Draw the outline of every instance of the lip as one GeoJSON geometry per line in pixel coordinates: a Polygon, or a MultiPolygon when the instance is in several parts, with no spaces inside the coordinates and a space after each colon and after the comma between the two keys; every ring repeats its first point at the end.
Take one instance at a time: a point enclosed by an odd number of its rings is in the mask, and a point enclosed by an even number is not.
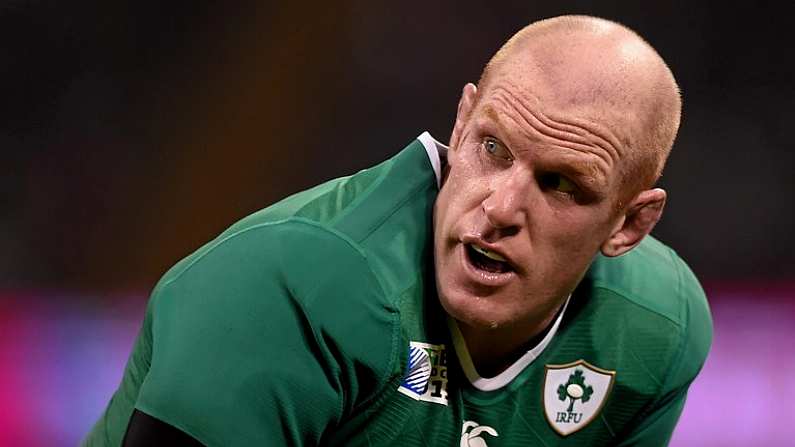
{"type": "Polygon", "coordinates": [[[469,234],[465,235],[461,238],[461,242],[465,245],[468,244],[472,244],[477,245],[490,251],[502,256],[514,271],[518,271],[519,270],[516,264],[514,263],[512,258],[508,255],[500,248],[496,246],[485,241],[479,237],[474,235],[469,234]]]}
{"type": "Polygon", "coordinates": [[[490,272],[479,269],[473,265],[469,260],[466,251],[466,245],[473,242],[462,242],[458,247],[460,262],[467,277],[472,281],[480,285],[491,287],[500,287],[509,283],[516,275],[516,271],[502,272],[490,272]]]}

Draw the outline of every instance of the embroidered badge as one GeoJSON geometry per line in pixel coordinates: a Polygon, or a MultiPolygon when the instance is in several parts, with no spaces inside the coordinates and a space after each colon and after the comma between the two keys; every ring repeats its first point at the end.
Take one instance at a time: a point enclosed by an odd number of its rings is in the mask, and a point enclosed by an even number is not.
{"type": "Polygon", "coordinates": [[[398,389],[402,393],[416,400],[431,402],[447,405],[447,357],[444,345],[436,345],[419,342],[411,341],[409,346],[407,367],[398,389]]]}
{"type": "Polygon", "coordinates": [[[616,373],[596,367],[583,360],[579,360],[572,363],[561,365],[546,365],[543,395],[543,403],[547,421],[556,432],[563,436],[569,435],[587,426],[599,413],[602,409],[612,388],[616,373]]]}

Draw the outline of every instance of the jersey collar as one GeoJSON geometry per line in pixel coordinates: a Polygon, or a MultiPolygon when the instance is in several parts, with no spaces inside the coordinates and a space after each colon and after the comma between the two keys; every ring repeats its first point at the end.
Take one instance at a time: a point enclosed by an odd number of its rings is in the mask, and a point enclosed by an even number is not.
{"type": "Polygon", "coordinates": [[[500,374],[490,378],[481,377],[475,368],[457,323],[453,318],[448,316],[448,322],[455,351],[465,375],[472,386],[481,391],[492,391],[497,390],[509,384],[544,351],[556,333],[560,324],[571,297],[569,294],[552,327],[536,346],[529,350],[500,374]]]}
{"type": "Polygon", "coordinates": [[[432,137],[429,132],[425,131],[416,138],[423,144],[433,169],[436,177],[437,187],[440,187],[442,166],[446,161],[448,146],[441,143],[432,137]]]}

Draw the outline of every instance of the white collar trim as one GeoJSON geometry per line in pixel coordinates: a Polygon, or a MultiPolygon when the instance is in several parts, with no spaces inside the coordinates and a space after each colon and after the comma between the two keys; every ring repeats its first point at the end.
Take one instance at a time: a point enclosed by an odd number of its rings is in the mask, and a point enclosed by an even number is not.
{"type": "Polygon", "coordinates": [[[528,366],[541,354],[551,341],[557,331],[571,297],[571,294],[565,302],[561,311],[553,325],[544,338],[534,347],[524,354],[515,362],[497,376],[490,378],[480,377],[472,361],[464,339],[456,322],[452,317],[448,317],[448,321],[456,354],[463,370],[470,383],[477,389],[483,391],[492,391],[497,390],[509,384],[528,366]]]}
{"type": "Polygon", "coordinates": [[[446,154],[448,147],[433,138],[429,132],[425,131],[416,138],[423,144],[435,174],[436,175],[437,187],[440,187],[441,177],[441,158],[446,156],[446,154]]]}

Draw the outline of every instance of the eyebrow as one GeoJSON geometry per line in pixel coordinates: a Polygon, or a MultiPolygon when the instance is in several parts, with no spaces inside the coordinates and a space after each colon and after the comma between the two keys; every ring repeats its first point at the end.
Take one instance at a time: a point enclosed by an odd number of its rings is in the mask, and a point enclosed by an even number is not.
{"type": "Polygon", "coordinates": [[[507,134],[509,133],[506,127],[502,122],[500,118],[498,113],[494,107],[488,104],[483,107],[484,114],[494,122],[500,130],[507,134]]]}
{"type": "Polygon", "coordinates": [[[600,168],[594,163],[589,161],[568,159],[562,162],[559,161],[554,164],[562,173],[572,177],[577,180],[582,187],[596,193],[601,191],[607,187],[606,176],[602,175],[600,168]]]}

